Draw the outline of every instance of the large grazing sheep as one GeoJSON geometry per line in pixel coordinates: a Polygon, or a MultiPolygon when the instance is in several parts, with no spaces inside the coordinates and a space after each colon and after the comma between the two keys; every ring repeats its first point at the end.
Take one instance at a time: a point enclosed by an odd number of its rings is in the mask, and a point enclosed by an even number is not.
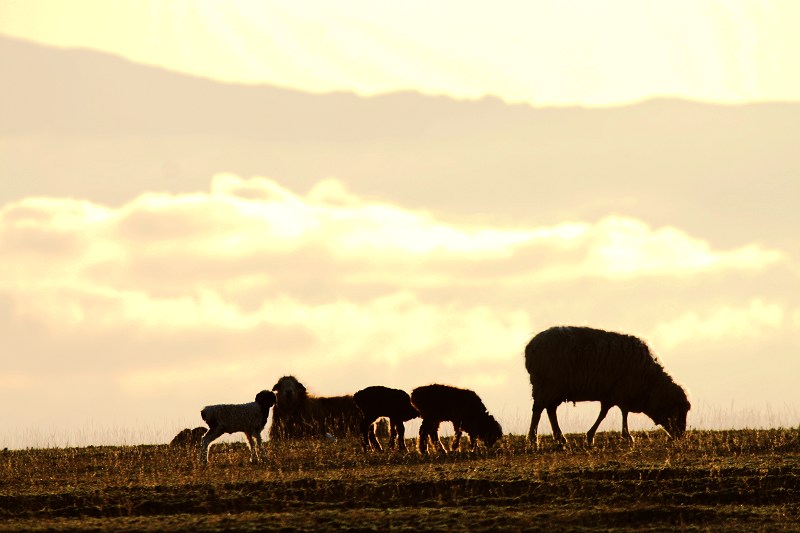
{"type": "Polygon", "coordinates": [[[207,406],[201,410],[201,416],[210,428],[201,440],[201,460],[207,463],[210,443],[225,433],[245,432],[251,452],[251,462],[256,463],[259,459],[259,452],[263,453],[261,433],[265,426],[268,418],[270,408],[275,404],[275,395],[270,391],[263,390],[256,395],[254,402],[242,404],[222,404],[207,406]]]}
{"type": "Polygon", "coordinates": [[[547,410],[555,440],[563,445],[566,441],[557,422],[556,409],[561,402],[597,401],[601,403],[600,415],[587,434],[587,442],[591,445],[597,429],[611,407],[618,406],[622,412],[622,433],[625,438],[634,441],[628,430],[627,417],[629,412],[643,412],[675,438],[685,433],[687,415],[690,405],[685,392],[667,373],[643,341],[633,336],[584,327],[554,327],[537,334],[525,348],[525,361],[532,386],[533,403],[531,424],[528,439],[538,445],[537,428],[543,410],[547,410]]]}
{"type": "Polygon", "coordinates": [[[270,439],[275,441],[311,437],[344,437],[357,435],[359,430],[360,413],[353,400],[353,396],[319,397],[309,395],[305,387],[293,376],[284,376],[278,380],[272,390],[276,392],[276,404],[273,414],[273,421],[269,432],[270,439]]]}
{"type": "Polygon", "coordinates": [[[446,452],[438,436],[439,424],[444,421],[452,421],[454,428],[454,438],[451,449],[457,450],[463,430],[469,435],[472,449],[476,447],[476,439],[480,439],[489,447],[502,437],[502,430],[500,425],[488,412],[482,401],[474,391],[440,384],[432,384],[414,389],[411,394],[411,401],[422,417],[418,443],[420,453],[426,454],[429,437],[442,452],[446,452]]]}
{"type": "Polygon", "coordinates": [[[364,451],[371,448],[381,451],[381,445],[375,434],[374,425],[375,421],[382,417],[388,417],[390,421],[390,432],[389,449],[393,448],[397,439],[399,450],[406,450],[404,434],[405,434],[404,422],[418,417],[419,413],[412,405],[409,395],[405,391],[381,386],[370,386],[355,393],[353,399],[363,416],[360,423],[360,430],[364,451]]]}

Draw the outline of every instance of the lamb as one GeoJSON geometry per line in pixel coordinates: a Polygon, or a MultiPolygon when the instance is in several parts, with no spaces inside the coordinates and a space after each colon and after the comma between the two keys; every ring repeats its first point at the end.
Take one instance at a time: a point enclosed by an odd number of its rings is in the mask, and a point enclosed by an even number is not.
{"type": "Polygon", "coordinates": [[[201,417],[210,427],[201,440],[201,461],[205,463],[208,461],[209,447],[211,443],[225,433],[245,432],[251,452],[250,463],[257,463],[259,459],[259,451],[264,455],[261,433],[267,422],[270,408],[275,404],[275,396],[271,391],[263,390],[256,395],[254,402],[242,404],[223,404],[207,406],[201,410],[201,417]]]}
{"type": "Polygon", "coordinates": [[[293,376],[284,376],[279,379],[272,390],[276,392],[276,403],[269,435],[271,440],[277,441],[313,437],[347,437],[356,435],[359,430],[360,413],[353,400],[353,396],[319,397],[309,395],[305,387],[293,376]]]}
{"type": "Polygon", "coordinates": [[[627,417],[629,412],[642,412],[664,428],[673,439],[685,433],[687,413],[691,407],[683,388],[674,382],[645,343],[637,337],[585,327],[553,327],[535,335],[525,348],[525,363],[530,376],[533,400],[532,416],[528,440],[538,447],[537,427],[542,413],[546,408],[556,442],[562,445],[567,443],[558,425],[556,409],[564,401],[598,401],[602,404],[599,416],[587,433],[587,442],[591,446],[597,429],[611,407],[618,406],[622,412],[622,435],[632,443],[633,439],[628,430],[627,417]]]}
{"type": "Polygon", "coordinates": [[[206,427],[199,426],[193,429],[187,428],[179,432],[170,442],[169,446],[173,448],[186,448],[200,446],[202,438],[207,431],[206,427]]]}
{"type": "Polygon", "coordinates": [[[443,452],[447,453],[438,436],[439,425],[443,421],[449,421],[453,423],[455,434],[451,449],[456,450],[459,445],[462,429],[469,435],[472,449],[474,450],[478,437],[489,447],[502,437],[502,427],[488,411],[479,397],[474,391],[440,384],[432,384],[414,389],[411,394],[411,401],[422,417],[418,443],[420,453],[427,453],[428,438],[443,452]]]}
{"type": "Polygon", "coordinates": [[[396,439],[398,443],[398,449],[405,451],[406,447],[404,436],[405,432],[404,422],[418,417],[419,413],[411,403],[409,395],[405,391],[381,386],[370,386],[355,393],[353,397],[355,404],[363,415],[359,427],[362,438],[362,444],[365,452],[370,448],[381,451],[382,447],[375,434],[374,424],[380,417],[388,417],[390,421],[390,431],[389,448],[393,449],[396,439]]]}

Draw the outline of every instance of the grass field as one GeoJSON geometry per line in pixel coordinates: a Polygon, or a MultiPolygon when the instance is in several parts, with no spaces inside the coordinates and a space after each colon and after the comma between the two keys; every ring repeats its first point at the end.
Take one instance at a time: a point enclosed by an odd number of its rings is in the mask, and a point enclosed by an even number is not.
{"type": "Polygon", "coordinates": [[[486,530],[491,529],[620,530],[800,530],[800,429],[689,432],[681,442],[671,443],[662,432],[637,432],[634,448],[622,441],[617,433],[600,433],[592,450],[582,445],[581,436],[571,434],[569,448],[558,451],[545,436],[539,452],[528,449],[522,436],[509,436],[492,449],[421,457],[417,452],[362,454],[357,441],[313,442],[270,447],[266,464],[250,465],[245,444],[222,444],[212,447],[211,464],[203,466],[194,452],[176,450],[160,445],[0,451],[0,531],[38,530],[203,531],[286,529],[411,529],[486,530]]]}

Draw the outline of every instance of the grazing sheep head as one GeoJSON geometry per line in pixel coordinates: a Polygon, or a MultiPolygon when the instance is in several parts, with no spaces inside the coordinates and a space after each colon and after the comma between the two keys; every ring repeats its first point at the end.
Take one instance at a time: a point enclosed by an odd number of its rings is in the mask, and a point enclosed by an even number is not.
{"type": "Polygon", "coordinates": [[[481,431],[478,433],[478,437],[483,440],[486,446],[490,447],[502,437],[502,429],[500,425],[492,415],[486,415],[488,416],[483,423],[481,431]]]}
{"type": "Polygon", "coordinates": [[[682,437],[686,430],[686,422],[688,411],[691,407],[688,401],[686,403],[676,407],[665,416],[663,420],[658,422],[667,432],[671,437],[676,439],[682,437]]]}
{"type": "Polygon", "coordinates": [[[278,380],[272,389],[276,394],[276,399],[277,407],[284,411],[289,411],[296,407],[300,401],[307,396],[306,388],[293,376],[284,376],[278,380]]]}
{"type": "Polygon", "coordinates": [[[690,403],[687,398],[684,389],[670,380],[667,385],[654,388],[651,394],[650,404],[644,412],[657,424],[663,427],[672,438],[679,438],[685,433],[687,414],[691,407],[690,403]]]}

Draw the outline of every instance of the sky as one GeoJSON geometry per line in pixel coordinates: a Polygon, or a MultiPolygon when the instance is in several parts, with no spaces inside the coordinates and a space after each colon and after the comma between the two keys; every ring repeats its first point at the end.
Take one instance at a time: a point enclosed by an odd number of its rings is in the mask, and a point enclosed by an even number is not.
{"type": "MultiPolygon", "coordinates": [[[[8,193],[0,207],[0,406],[0,447],[166,442],[181,428],[202,424],[197,414],[205,404],[245,402],[285,374],[294,374],[316,394],[345,394],[375,383],[406,389],[438,380],[478,391],[508,432],[525,433],[530,414],[530,385],[521,359],[524,346],[536,332],[555,324],[592,325],[642,336],[692,399],[691,428],[800,425],[800,355],[800,250],[786,205],[796,193],[792,125],[774,134],[770,146],[752,147],[753,175],[717,176],[686,185],[680,176],[654,172],[631,185],[589,198],[550,195],[523,179],[511,183],[531,205],[547,197],[547,216],[510,216],[502,199],[487,193],[476,216],[465,216],[476,202],[470,187],[508,186],[503,166],[480,168],[462,181],[443,173],[456,164],[434,150],[492,132],[466,131],[456,123],[441,141],[428,131],[413,139],[362,141],[274,141],[279,150],[331,162],[330,152],[367,151],[372,180],[356,179],[345,163],[298,181],[274,150],[256,163],[252,173],[234,172],[229,160],[181,189],[171,186],[178,171],[195,172],[190,160],[211,157],[223,139],[205,134],[96,134],[73,130],[0,130],[0,187],[16,190],[21,177],[40,185],[36,192],[8,193]],[[451,202],[429,207],[418,199],[437,192],[414,176],[397,177],[380,163],[394,149],[440,172],[451,202]],[[105,154],[129,154],[104,166],[104,187],[127,191],[111,200],[89,192],[101,189],[89,179],[105,154]],[[131,155],[164,167],[158,184],[147,174],[128,176],[131,155]],[[50,158],[63,168],[66,184],[35,175],[50,158]],[[714,224],[681,198],[705,193],[714,224]],[[755,196],[770,204],[739,210],[755,196]],[[787,216],[788,224],[768,223],[773,215],[787,216]]],[[[404,90],[460,100],[487,97],[539,107],[618,107],[666,96],[727,105],[800,101],[800,4],[793,2],[480,2],[405,2],[396,6],[374,2],[0,1],[0,34],[54,47],[84,48],[228,84],[267,84],[310,93],[341,92],[366,97],[404,90]]],[[[595,405],[559,409],[565,431],[585,432],[597,414],[595,405]]],[[[531,148],[489,139],[477,145],[500,160],[526,157],[531,148]]],[[[735,136],[701,150],[725,164],[731,145],[746,162],[749,146],[734,145],[735,136]]],[[[268,145],[232,137],[223,141],[250,158],[268,145]]],[[[569,140],[554,132],[546,151],[573,153],[569,140]]],[[[603,159],[613,169],[631,166],[620,150],[603,159]]],[[[652,429],[652,422],[642,415],[632,417],[633,429],[652,429]]],[[[614,412],[600,430],[619,430],[619,414],[614,412]]],[[[679,134],[666,140],[681,147],[679,134]]],[[[697,155],[686,152],[687,168],[697,155]]]]}
{"type": "Polygon", "coordinates": [[[278,2],[193,0],[143,1],[91,0],[5,0],[0,3],[0,33],[54,45],[105,50],[139,62],[235,83],[265,83],[316,92],[347,91],[366,96],[403,89],[470,99],[492,94],[510,102],[524,102],[539,106],[566,105],[613,105],[658,96],[677,96],[716,102],[796,100],[800,97],[800,60],[795,52],[799,46],[800,5],[791,0],[676,1],[630,0],[588,1],[420,2],[387,3],[352,0],[334,3],[299,1],[278,2]]]}

